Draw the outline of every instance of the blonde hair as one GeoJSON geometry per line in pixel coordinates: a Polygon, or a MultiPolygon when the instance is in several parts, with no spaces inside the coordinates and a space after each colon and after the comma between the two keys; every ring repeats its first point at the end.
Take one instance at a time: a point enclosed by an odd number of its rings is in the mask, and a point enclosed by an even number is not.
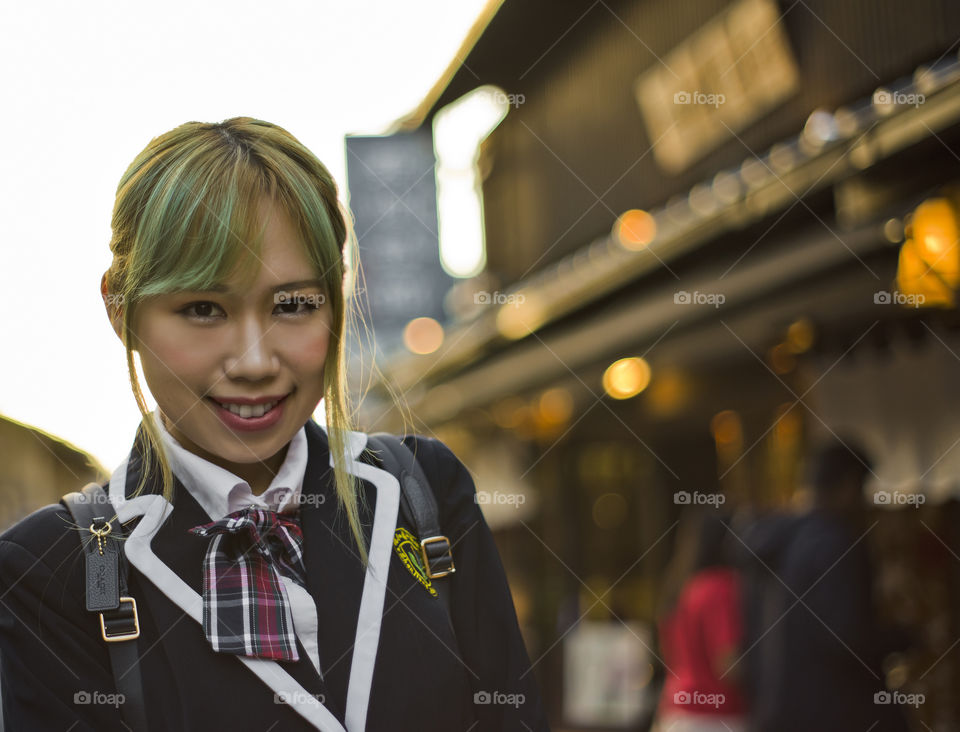
{"type": "Polygon", "coordinates": [[[355,313],[350,304],[353,286],[346,260],[359,264],[351,216],[339,202],[336,183],[324,165],[290,133],[271,123],[241,116],[216,123],[189,122],[153,139],[131,164],[119,182],[112,219],[112,262],[106,274],[106,289],[122,316],[122,333],[132,391],[142,416],[145,440],[143,469],[134,496],[142,493],[152,469],[159,469],[165,499],[173,501],[174,479],[157,426],[151,418],[136,374],[133,357],[136,341],[133,325],[138,303],[148,296],[184,290],[205,290],[223,281],[237,266],[244,277],[251,277],[257,270],[263,223],[258,220],[258,202],[265,196],[281,207],[296,227],[311,262],[323,282],[331,313],[331,336],[323,383],[327,433],[333,460],[338,507],[344,509],[364,566],[368,556],[360,521],[360,502],[364,502],[356,477],[347,471],[347,442],[353,419],[346,386],[345,332],[355,313]]]}

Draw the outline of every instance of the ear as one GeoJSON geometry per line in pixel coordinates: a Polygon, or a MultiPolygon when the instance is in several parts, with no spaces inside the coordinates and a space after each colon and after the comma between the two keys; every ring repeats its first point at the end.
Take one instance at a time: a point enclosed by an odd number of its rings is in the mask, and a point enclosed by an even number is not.
{"type": "Polygon", "coordinates": [[[120,340],[123,341],[123,334],[122,330],[123,316],[121,303],[119,302],[120,298],[117,294],[109,293],[107,282],[107,273],[105,272],[101,279],[101,294],[107,314],[109,320],[114,331],[120,340]]]}

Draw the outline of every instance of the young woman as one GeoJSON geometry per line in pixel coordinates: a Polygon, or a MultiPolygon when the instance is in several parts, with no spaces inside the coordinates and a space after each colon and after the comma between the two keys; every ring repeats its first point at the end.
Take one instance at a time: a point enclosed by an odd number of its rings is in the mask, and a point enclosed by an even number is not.
{"type": "MultiPolygon", "coordinates": [[[[419,461],[438,502],[440,526],[452,545],[455,573],[430,581],[416,561],[416,541],[403,515],[398,481],[367,452],[367,435],[351,429],[345,392],[344,335],[348,311],[352,236],[348,216],[338,204],[336,184],[320,161],[285,130],[254,118],[236,118],[217,124],[187,123],[151,141],[119,181],[112,223],[112,263],[100,286],[112,327],[124,344],[133,392],[143,417],[130,453],[106,484],[111,505],[104,510],[129,533],[123,545],[139,622],[136,654],[149,730],[193,730],[541,730],[548,729],[500,560],[467,470],[443,443],[425,436],[403,437],[419,461]],[[133,364],[134,351],[158,408],[148,412],[133,364]],[[448,583],[450,613],[438,597],[437,584],[448,583]],[[310,417],[323,399],[325,425],[310,417]]],[[[44,507],[0,535],[0,656],[5,730],[121,731],[124,704],[96,614],[85,609],[84,558],[69,514],[63,504],[44,507]]],[[[110,416],[91,414],[91,427],[110,416]]]]}

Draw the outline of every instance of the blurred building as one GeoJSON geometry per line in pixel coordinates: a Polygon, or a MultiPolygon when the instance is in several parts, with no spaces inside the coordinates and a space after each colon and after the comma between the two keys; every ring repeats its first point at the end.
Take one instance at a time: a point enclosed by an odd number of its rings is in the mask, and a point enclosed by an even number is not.
{"type": "Polygon", "coordinates": [[[417,110],[396,125],[396,137],[432,133],[437,160],[439,257],[453,280],[429,348],[397,348],[383,366],[384,378],[366,401],[364,418],[378,430],[402,427],[385,393],[388,385],[402,392],[415,417],[412,428],[444,439],[471,469],[507,566],[518,609],[554,724],[585,729],[620,729],[642,725],[651,701],[643,696],[655,660],[648,634],[679,514],[699,497],[719,495],[729,508],[757,511],[788,505],[799,497],[806,449],[819,434],[853,435],[877,461],[871,488],[879,528],[872,537],[889,591],[884,612],[916,628],[926,651],[896,670],[898,682],[927,693],[915,721],[946,729],[960,718],[952,690],[960,687],[960,532],[956,523],[960,481],[960,422],[952,406],[960,351],[958,214],[960,170],[960,6],[950,2],[714,0],[609,0],[595,4],[508,0],[490,5],[452,64],[417,110]],[[621,681],[593,687],[609,695],[603,705],[588,698],[589,680],[612,673],[604,650],[621,642],[639,648],[615,670],[621,681]]]}
{"type": "Polygon", "coordinates": [[[57,502],[64,493],[78,490],[89,482],[106,480],[109,474],[93,457],[64,441],[37,429],[5,417],[0,417],[0,493],[3,497],[0,507],[0,530],[5,529],[41,506],[57,502]]]}

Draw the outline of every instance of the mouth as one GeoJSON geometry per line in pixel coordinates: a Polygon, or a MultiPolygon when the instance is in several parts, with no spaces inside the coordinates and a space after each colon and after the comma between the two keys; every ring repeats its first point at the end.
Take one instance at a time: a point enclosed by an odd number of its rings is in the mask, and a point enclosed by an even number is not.
{"type": "Polygon", "coordinates": [[[254,398],[244,397],[228,397],[220,398],[206,397],[211,403],[217,407],[217,413],[229,426],[244,428],[260,428],[272,425],[280,415],[284,403],[293,391],[283,395],[258,397],[254,398]]]}

